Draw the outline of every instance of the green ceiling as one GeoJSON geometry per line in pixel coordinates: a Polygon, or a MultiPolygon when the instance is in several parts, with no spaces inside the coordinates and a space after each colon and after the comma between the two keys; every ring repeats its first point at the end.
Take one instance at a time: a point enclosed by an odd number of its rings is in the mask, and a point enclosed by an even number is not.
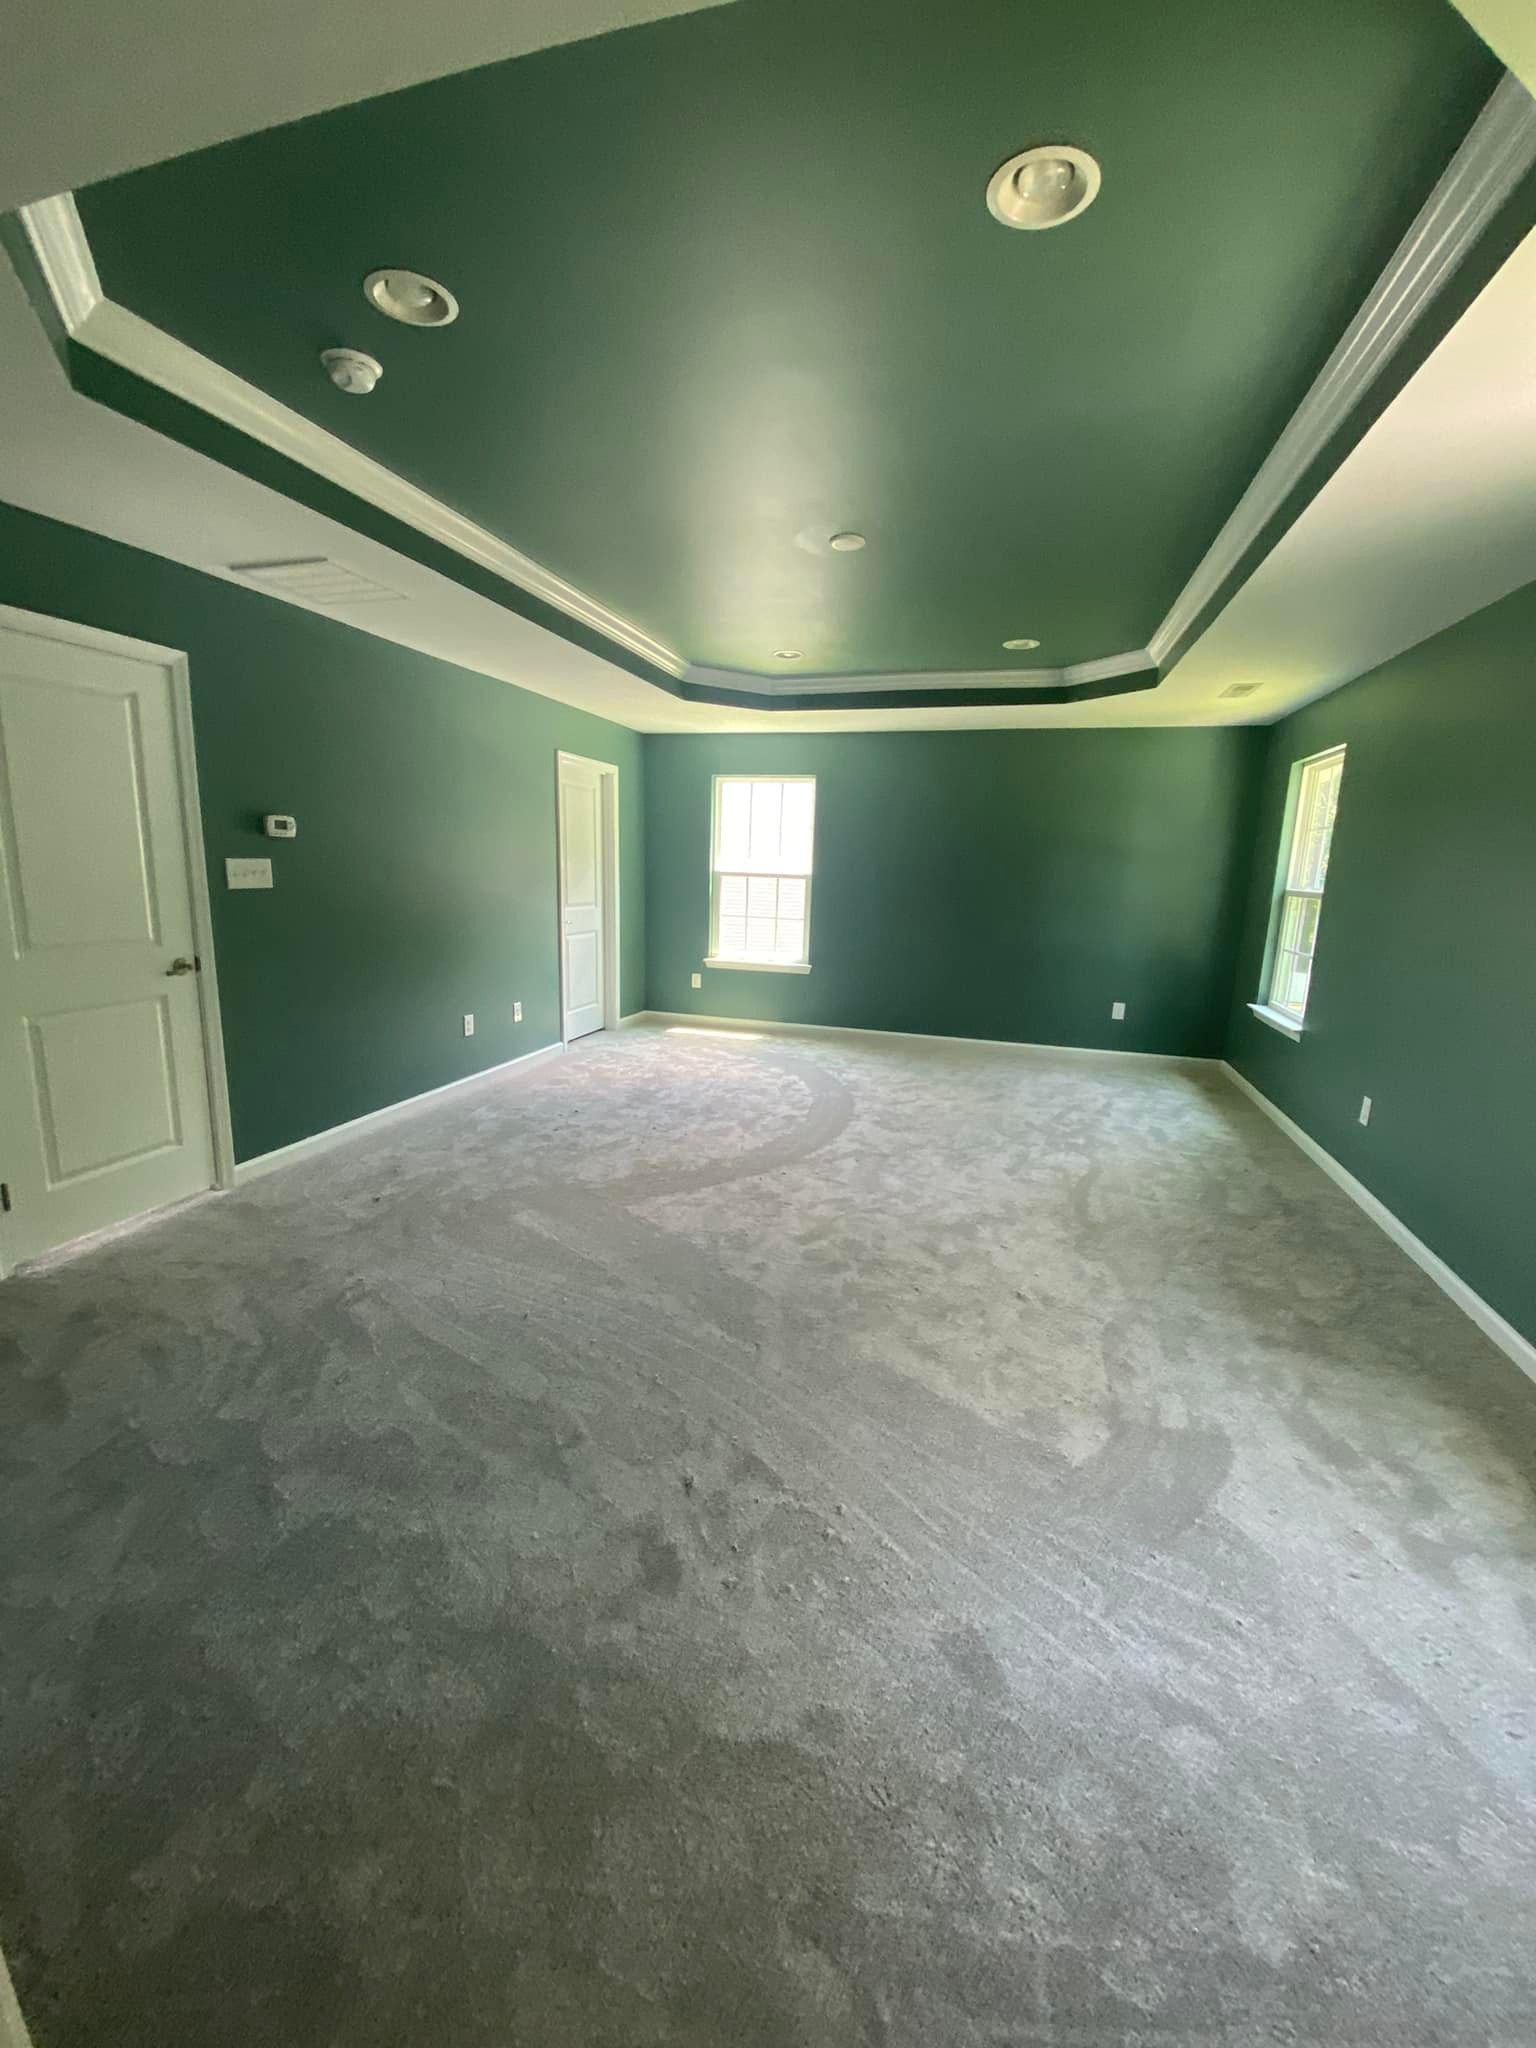
{"type": "Polygon", "coordinates": [[[964,670],[1087,660],[1145,646],[1497,81],[1498,66],[1446,0],[901,0],[736,0],[736,4],[446,79],[129,175],[78,195],[106,292],[505,538],[698,664],[781,674],[773,649],[802,648],[805,672],[964,670]],[[1050,235],[1007,232],[985,210],[987,178],[1012,151],[1053,139],[1087,146],[1103,163],[1102,196],[1082,219],[1050,235]],[[389,323],[363,302],[361,277],[379,264],[413,265],[445,280],[464,307],[454,327],[428,334],[389,323]],[[375,352],[386,376],[366,400],[333,392],[316,358],[334,343],[375,352]],[[868,534],[863,554],[834,556],[817,543],[842,526],[868,534]],[[1039,654],[1004,656],[1001,641],[1029,634],[1039,654]]]}

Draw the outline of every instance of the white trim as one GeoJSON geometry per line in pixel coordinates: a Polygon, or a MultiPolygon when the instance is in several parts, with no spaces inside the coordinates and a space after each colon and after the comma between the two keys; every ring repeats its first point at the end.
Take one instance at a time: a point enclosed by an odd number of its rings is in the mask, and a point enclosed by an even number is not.
{"type": "Polygon", "coordinates": [[[1251,1002],[1246,1006],[1255,1017],[1291,1040],[1300,1041],[1303,1035],[1304,1026],[1301,1021],[1267,1004],[1256,1002],[1251,1002]]]}
{"type": "Polygon", "coordinates": [[[858,1027],[848,1027],[649,1009],[635,1014],[634,1023],[739,1029],[743,1032],[789,1037],[808,1035],[856,1041],[895,1040],[953,1046],[1004,1049],[1015,1053],[1148,1062],[1175,1068],[1218,1065],[1214,1057],[1156,1053],[1105,1047],[1071,1046],[1031,1041],[1006,1040],[858,1027]]]}
{"type": "Polygon", "coordinates": [[[1536,1379],[1536,1347],[1479,1295],[1391,1211],[1378,1198],[1226,1060],[1219,1065],[1232,1084],[1247,1097],[1389,1237],[1412,1259],[1506,1356],[1531,1378],[1536,1379]]]}
{"type": "Polygon", "coordinates": [[[32,2043],[13,1986],[3,1952],[0,1952],[0,2048],[32,2048],[32,2043]]]}
{"type": "MultiPolygon", "coordinates": [[[[0,604],[0,628],[130,659],[164,670],[169,679],[173,735],[174,766],[196,955],[200,964],[198,983],[200,1026],[210,1117],[215,1189],[227,1189],[234,1184],[234,1149],[205,846],[202,823],[188,661],[184,652],[78,622],[0,604]]],[[[0,1278],[11,1268],[0,1258],[0,1278]]]]}
{"type": "Polygon", "coordinates": [[[604,1029],[615,1029],[620,1023],[621,950],[620,946],[619,771],[616,765],[557,748],[555,806],[556,931],[561,1040],[562,1048],[573,1042],[565,1036],[566,1002],[563,877],[560,843],[562,793],[561,770],[566,763],[593,769],[599,775],[600,835],[599,859],[603,917],[603,949],[602,974],[604,1029]]]}
{"type": "Polygon", "coordinates": [[[805,975],[812,971],[810,961],[781,961],[742,959],[712,956],[707,956],[702,963],[705,968],[714,970],[783,973],[805,975]]]}
{"type": "Polygon", "coordinates": [[[1149,642],[1149,652],[1161,666],[1350,413],[1358,406],[1403,341],[1454,273],[1525,173],[1536,163],[1536,103],[1517,79],[1504,75],[1346,331],[1207,552],[1149,642]]]}
{"type": "Polygon", "coordinates": [[[18,213],[60,318],[71,337],[78,334],[92,313],[104,303],[104,295],[92,253],[72,193],[67,192],[23,206],[18,213]]]}
{"type": "Polygon", "coordinates": [[[672,675],[682,674],[683,660],[636,625],[347,443],[158,327],[103,295],[73,195],[63,194],[19,210],[58,312],[73,338],[101,356],[201,410],[558,609],[672,675]]]}
{"type": "Polygon", "coordinates": [[[526,1070],[561,1056],[565,1048],[556,1042],[476,1072],[308,1136],[283,1147],[238,1163],[234,1169],[234,1184],[238,1188],[273,1171],[323,1153],[426,1106],[458,1090],[521,1069],[526,1070]]]}
{"type": "Polygon", "coordinates": [[[1536,157],[1536,103],[1517,79],[1505,74],[1326,363],[1146,647],[1060,668],[862,675],[762,675],[693,664],[590,595],[296,412],[104,295],[74,199],[68,192],[20,208],[20,216],[59,314],[71,336],[97,353],[233,427],[556,608],[675,678],[769,700],[779,697],[1062,687],[1114,678],[1162,666],[1460,264],[1536,157]]]}
{"type": "Polygon", "coordinates": [[[1065,688],[1150,670],[1156,665],[1148,649],[1138,649],[1062,667],[1039,667],[1008,670],[879,672],[838,675],[830,673],[761,675],[748,671],[728,670],[690,663],[681,671],[684,682],[768,698],[802,696],[928,691],[1011,690],[1026,688],[1065,688]]]}

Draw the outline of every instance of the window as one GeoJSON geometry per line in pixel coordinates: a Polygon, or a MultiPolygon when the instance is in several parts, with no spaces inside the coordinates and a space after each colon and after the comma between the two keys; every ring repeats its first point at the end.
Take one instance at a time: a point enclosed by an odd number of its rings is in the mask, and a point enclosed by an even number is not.
{"type": "Polygon", "coordinates": [[[1342,746],[1297,763],[1293,770],[1288,832],[1279,871],[1263,1000],[1252,1007],[1267,1020],[1298,1036],[1306,1012],[1333,831],[1337,814],[1345,751],[1342,746]]]}
{"type": "Polygon", "coordinates": [[[816,781],[810,776],[772,779],[719,776],[714,781],[710,950],[706,964],[808,973],[808,947],[816,781]]]}

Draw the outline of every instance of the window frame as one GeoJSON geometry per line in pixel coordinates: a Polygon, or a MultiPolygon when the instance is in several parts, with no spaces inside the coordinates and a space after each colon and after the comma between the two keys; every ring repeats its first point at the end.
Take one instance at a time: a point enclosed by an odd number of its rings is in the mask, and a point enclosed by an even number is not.
{"type": "MultiPolygon", "coordinates": [[[[712,777],[711,816],[708,853],[709,905],[708,949],[703,965],[716,970],[802,974],[811,972],[810,954],[817,819],[815,796],[817,775],[727,772],[717,773],[712,777]],[[799,960],[740,957],[720,953],[719,939],[721,870],[717,867],[723,787],[729,783],[809,784],[813,793],[810,867],[803,876],[787,876],[775,872],[771,878],[802,880],[804,885],[804,954],[799,960]]],[[[739,870],[726,870],[726,874],[735,875],[739,870]]]]}
{"type": "Polygon", "coordinates": [[[1254,1016],[1289,1037],[1298,1041],[1305,1030],[1321,925],[1321,908],[1326,893],[1333,838],[1337,826],[1347,754],[1346,743],[1339,743],[1292,762],[1266,939],[1259,999],[1247,1005],[1254,1016]],[[1321,882],[1314,886],[1294,879],[1298,857],[1311,815],[1310,789],[1325,764],[1338,762],[1338,784],[1321,882]],[[1298,958],[1296,950],[1283,944],[1293,905],[1316,903],[1306,994],[1299,1007],[1281,1000],[1277,989],[1285,960],[1298,958]]]}

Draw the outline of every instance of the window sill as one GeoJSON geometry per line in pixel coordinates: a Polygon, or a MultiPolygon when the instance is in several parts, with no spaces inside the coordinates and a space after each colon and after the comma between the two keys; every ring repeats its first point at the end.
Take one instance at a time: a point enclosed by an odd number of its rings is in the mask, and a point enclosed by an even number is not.
{"type": "Polygon", "coordinates": [[[799,974],[807,974],[811,971],[810,962],[785,962],[717,957],[706,957],[703,964],[706,968],[720,970],[799,974]]]}
{"type": "Polygon", "coordinates": [[[1248,1007],[1253,1015],[1270,1027],[1293,1041],[1300,1041],[1303,1035],[1303,1025],[1281,1012],[1261,1003],[1249,1003],[1248,1007]]]}

